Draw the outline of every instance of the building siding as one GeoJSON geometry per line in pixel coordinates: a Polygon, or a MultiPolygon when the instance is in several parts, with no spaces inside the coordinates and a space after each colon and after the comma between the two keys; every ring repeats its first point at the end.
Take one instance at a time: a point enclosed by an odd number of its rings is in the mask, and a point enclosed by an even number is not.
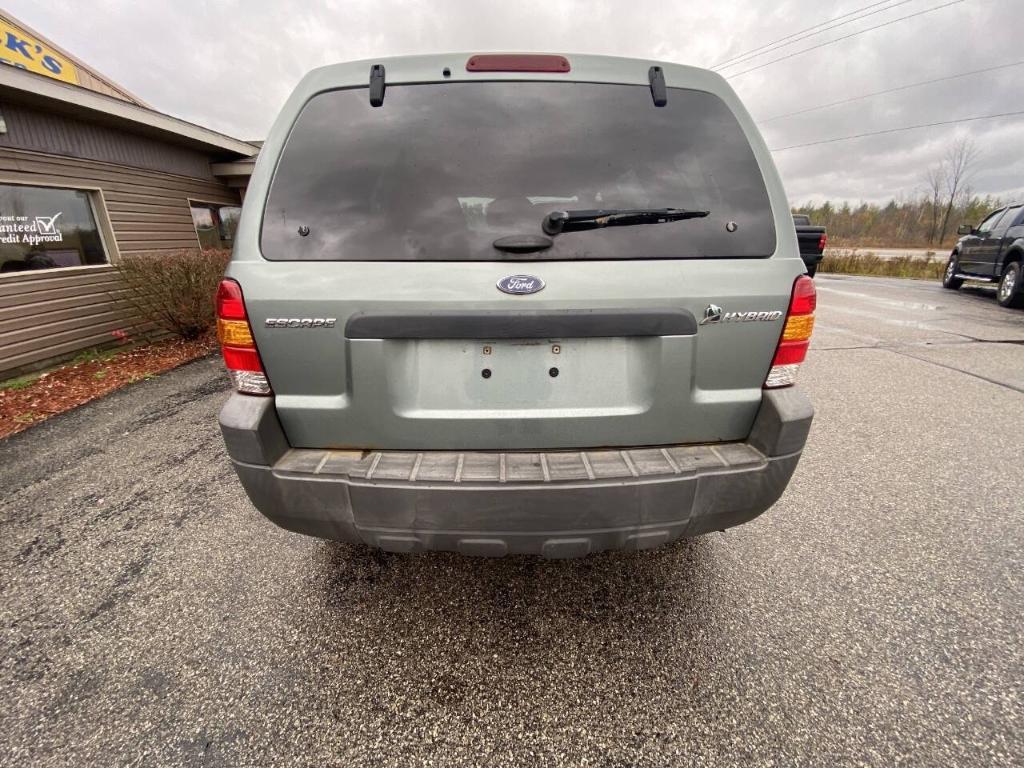
{"type": "Polygon", "coordinates": [[[120,253],[198,247],[198,241],[191,216],[189,200],[238,205],[240,201],[237,191],[215,181],[162,173],[87,160],[0,148],[0,182],[100,189],[120,253]]]}
{"type": "Polygon", "coordinates": [[[0,282],[0,380],[70,357],[85,349],[109,345],[115,342],[114,331],[122,328],[135,335],[142,326],[124,298],[125,290],[114,268],[108,266],[77,269],[8,274],[0,282]]]}
{"type": "MultiPolygon", "coordinates": [[[[188,199],[238,205],[240,200],[238,192],[210,178],[198,178],[113,163],[0,147],[0,183],[18,183],[101,190],[95,199],[98,217],[108,219],[119,254],[199,247],[190,211],[188,199]]],[[[135,336],[143,326],[125,299],[125,290],[113,266],[73,268],[0,275],[0,380],[46,366],[83,350],[116,342],[111,332],[124,329],[135,336]]]]}
{"type": "Polygon", "coordinates": [[[7,127],[6,133],[0,135],[0,146],[111,163],[214,181],[210,166],[211,157],[200,151],[170,144],[148,136],[139,135],[120,129],[47,113],[22,104],[0,102],[0,109],[7,127]]]}

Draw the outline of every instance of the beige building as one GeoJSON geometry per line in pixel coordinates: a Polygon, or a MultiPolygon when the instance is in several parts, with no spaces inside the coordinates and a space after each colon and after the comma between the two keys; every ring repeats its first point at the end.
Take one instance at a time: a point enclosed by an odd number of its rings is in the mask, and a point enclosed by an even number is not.
{"type": "Polygon", "coordinates": [[[19,21],[0,11],[0,380],[70,357],[82,350],[113,342],[112,332],[131,322],[117,296],[118,278],[112,265],[125,253],[230,246],[247,177],[259,147],[161,113],[19,21]]]}

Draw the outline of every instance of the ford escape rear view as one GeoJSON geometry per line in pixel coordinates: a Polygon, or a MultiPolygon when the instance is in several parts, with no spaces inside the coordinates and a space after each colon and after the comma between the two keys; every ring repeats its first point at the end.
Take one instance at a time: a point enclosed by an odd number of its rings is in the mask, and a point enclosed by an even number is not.
{"type": "Polygon", "coordinates": [[[569,558],[608,548],[642,548],[747,522],[776,502],[798,464],[813,410],[793,383],[808,346],[815,305],[814,284],[804,273],[783,188],[763,140],[730,87],[715,73],[682,66],[608,57],[455,54],[374,60],[326,67],[307,74],[283,108],[262,149],[248,190],[230,265],[217,297],[219,336],[235,389],[219,418],[231,460],[252,502],[270,519],[289,530],[398,551],[441,549],[484,555],[523,553],[569,558]]]}

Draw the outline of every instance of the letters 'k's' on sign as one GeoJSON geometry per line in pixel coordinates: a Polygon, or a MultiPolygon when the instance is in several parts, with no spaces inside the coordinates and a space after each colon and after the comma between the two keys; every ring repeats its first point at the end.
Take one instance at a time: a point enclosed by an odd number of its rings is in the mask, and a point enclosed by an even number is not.
{"type": "Polygon", "coordinates": [[[0,63],[73,84],[79,83],[76,69],[66,56],[59,53],[13,24],[0,17],[0,63]]]}

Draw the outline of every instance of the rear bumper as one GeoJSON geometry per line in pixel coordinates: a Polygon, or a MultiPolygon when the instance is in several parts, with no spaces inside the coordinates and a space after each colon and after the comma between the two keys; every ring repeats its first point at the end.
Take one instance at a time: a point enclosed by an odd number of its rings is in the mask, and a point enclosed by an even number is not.
{"type": "Polygon", "coordinates": [[[233,465],[252,503],[269,519],[288,530],[335,540],[364,543],[392,551],[451,550],[473,555],[537,554],[549,557],[573,557],[608,549],[641,549],[747,522],[768,509],[781,495],[797,464],[814,414],[811,404],[798,389],[767,391],[747,442],[616,450],[491,453],[482,452],[334,451],[289,448],[270,399],[232,395],[220,413],[220,423],[233,465]]]}

